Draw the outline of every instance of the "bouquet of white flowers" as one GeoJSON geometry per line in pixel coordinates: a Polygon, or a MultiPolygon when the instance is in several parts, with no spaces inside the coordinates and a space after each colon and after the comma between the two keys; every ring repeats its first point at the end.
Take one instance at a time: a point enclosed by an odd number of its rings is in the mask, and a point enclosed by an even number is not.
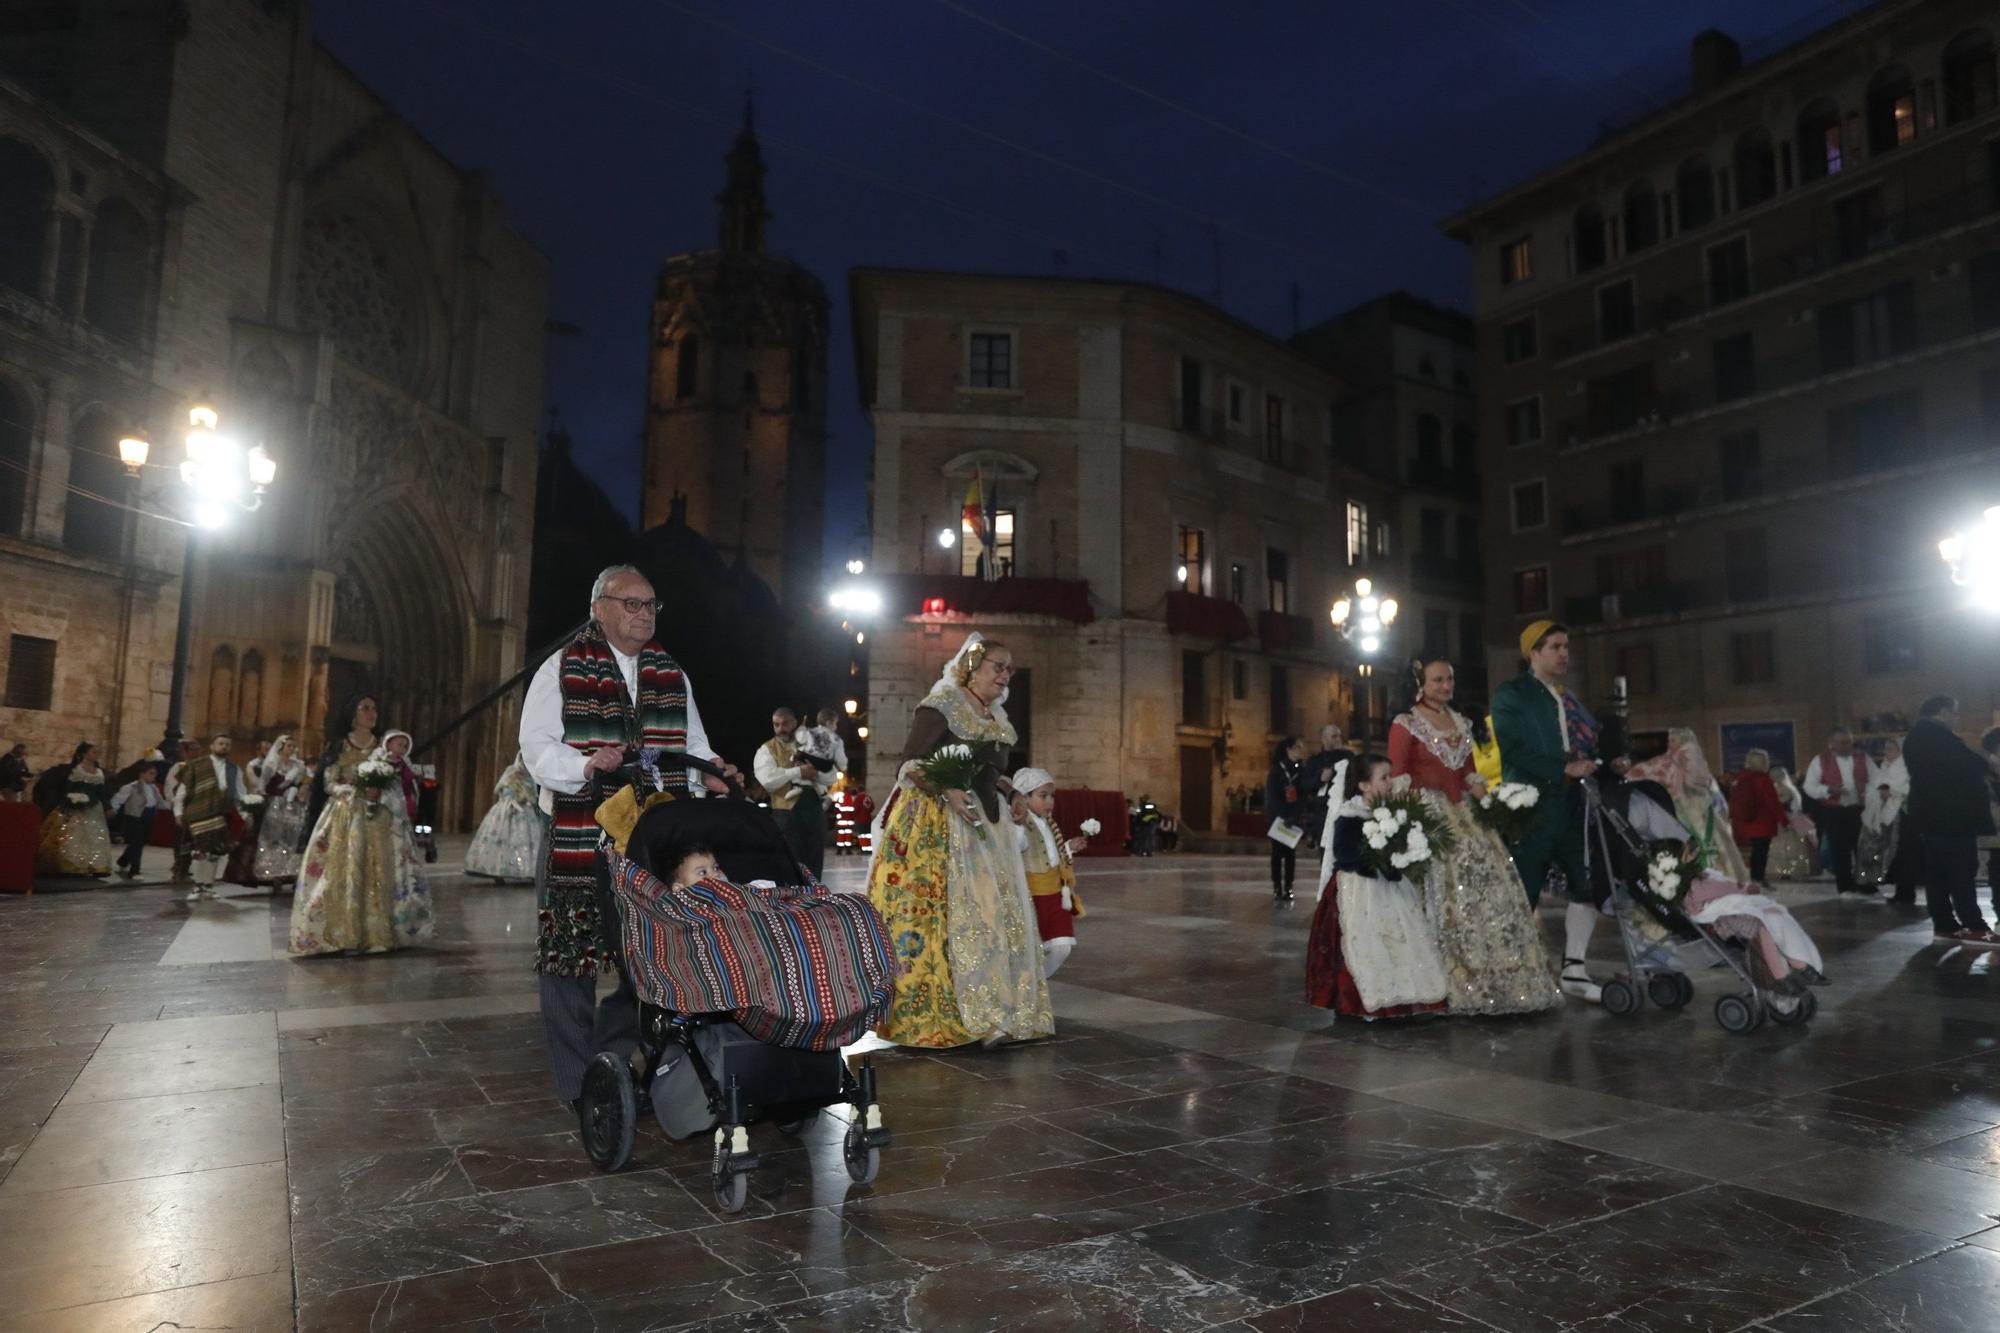
{"type": "Polygon", "coordinates": [[[357,766],[354,787],[371,803],[378,802],[382,791],[396,784],[399,778],[396,768],[385,760],[371,757],[357,766]]]}
{"type": "Polygon", "coordinates": [[[1101,822],[1093,818],[1086,818],[1079,826],[1079,831],[1087,838],[1095,838],[1102,830],[1101,822]]]}
{"type": "Polygon", "coordinates": [[[91,804],[93,798],[89,794],[82,792],[69,792],[66,797],[68,803],[73,806],[82,807],[91,804]]]}
{"type": "Polygon", "coordinates": [[[1364,873],[1387,879],[1391,873],[1420,876],[1435,855],[1450,851],[1455,841],[1450,829],[1432,813],[1417,794],[1405,792],[1393,794],[1373,804],[1362,825],[1364,873]]]}
{"type": "Polygon", "coordinates": [[[1516,841],[1533,831],[1541,794],[1539,789],[1527,783],[1505,782],[1488,791],[1473,803],[1472,810],[1477,822],[1493,831],[1506,841],[1516,841]]]}
{"type": "Polygon", "coordinates": [[[1680,857],[1670,850],[1663,850],[1656,853],[1647,866],[1647,889],[1656,898],[1668,904],[1677,904],[1685,894],[1687,878],[1680,857]]]}
{"type": "MultiPolygon", "coordinates": [[[[949,790],[971,791],[978,775],[980,765],[971,746],[961,743],[943,745],[927,757],[917,760],[915,765],[927,787],[940,794],[949,790]]],[[[983,840],[986,836],[984,823],[974,823],[974,831],[983,840]]]]}
{"type": "Polygon", "coordinates": [[[241,798],[241,805],[247,809],[253,809],[264,804],[265,798],[261,795],[254,793],[246,793],[241,798]]]}

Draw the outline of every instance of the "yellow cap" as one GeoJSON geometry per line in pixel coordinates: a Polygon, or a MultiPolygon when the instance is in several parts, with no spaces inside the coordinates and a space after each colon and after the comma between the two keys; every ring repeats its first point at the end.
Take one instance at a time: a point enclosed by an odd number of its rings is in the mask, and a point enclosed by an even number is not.
{"type": "Polygon", "coordinates": [[[1519,641],[1520,650],[1524,659],[1530,657],[1534,649],[1549,632],[1555,628],[1555,622],[1548,619],[1541,619],[1531,623],[1522,630],[1519,641]]]}

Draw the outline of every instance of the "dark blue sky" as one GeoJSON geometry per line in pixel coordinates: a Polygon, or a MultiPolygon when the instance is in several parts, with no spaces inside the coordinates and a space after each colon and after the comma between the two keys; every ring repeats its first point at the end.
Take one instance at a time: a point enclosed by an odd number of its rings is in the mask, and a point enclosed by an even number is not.
{"type": "Polygon", "coordinates": [[[551,316],[582,331],[549,341],[547,397],[576,437],[579,458],[628,509],[636,510],[649,296],[662,257],[715,243],[715,196],[746,83],[754,80],[773,211],[772,247],[818,272],[833,298],[830,551],[840,553],[862,517],[868,434],[855,389],[844,274],[859,264],[1155,278],[1206,296],[1218,289],[1225,308],[1280,335],[1290,332],[1292,283],[1306,324],[1397,286],[1464,307],[1467,258],[1434,227],[1445,214],[1589,144],[1601,115],[1677,92],[1693,33],[1717,25],[1757,51],[1771,35],[1820,24],[1861,6],[1814,0],[1402,0],[1389,4],[1200,0],[789,0],[334,0],[316,7],[320,38],[457,162],[491,171],[517,223],[552,259],[551,316]]]}

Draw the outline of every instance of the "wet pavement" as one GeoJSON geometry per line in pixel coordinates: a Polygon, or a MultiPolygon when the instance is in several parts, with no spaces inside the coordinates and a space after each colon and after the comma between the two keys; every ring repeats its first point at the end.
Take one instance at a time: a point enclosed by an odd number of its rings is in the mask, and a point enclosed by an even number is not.
{"type": "MultiPolygon", "coordinates": [[[[763,1162],[742,1215],[721,1213],[707,1186],[708,1144],[642,1131],[631,1165],[613,1176],[592,1169],[547,1081],[530,970],[532,892],[463,878],[448,847],[434,877],[440,931],[434,947],[393,956],[292,961],[282,954],[289,900],[240,891],[190,908],[161,888],[117,886],[0,902],[0,1328],[101,1333],[183,1328],[362,1330],[1260,1330],[1988,1330],[2000,1322],[2000,953],[1933,946],[1922,915],[1804,885],[1783,890],[1833,976],[1812,1025],[1727,1036],[1710,1017],[1728,974],[1700,974],[1692,1007],[1619,1019],[1582,1005],[1532,1018],[1339,1025],[1300,1001],[1310,901],[1274,908],[1259,857],[1086,862],[1080,945],[1056,984],[1057,1038],[1001,1051],[875,1052],[885,1119],[897,1136],[872,1186],[849,1180],[831,1113],[796,1140],[753,1129],[763,1162]]],[[[831,877],[858,886],[860,862],[844,861],[831,877]]]]}

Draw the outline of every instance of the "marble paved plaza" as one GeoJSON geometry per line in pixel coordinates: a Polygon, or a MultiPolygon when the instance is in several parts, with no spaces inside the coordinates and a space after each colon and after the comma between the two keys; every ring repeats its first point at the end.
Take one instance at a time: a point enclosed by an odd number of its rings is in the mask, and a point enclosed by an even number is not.
{"type": "Polygon", "coordinates": [[[1005,1052],[877,1053],[885,1116],[898,1137],[872,1187],[849,1184],[832,1121],[792,1144],[759,1127],[766,1166],[740,1219],[717,1214],[706,1186],[706,1146],[642,1134],[631,1168],[609,1177],[591,1170],[545,1080],[528,965],[534,921],[530,891],[465,881],[446,850],[435,947],[398,956],[289,962],[282,953],[288,899],[241,896],[189,909],[160,888],[102,888],[0,902],[0,1326],[44,1333],[138,1333],[159,1329],[437,1330],[1151,1330],[1590,1330],[1942,1331],[2000,1328],[2000,954],[1934,948],[1922,917],[1805,886],[1786,891],[1835,978],[1812,1028],[1725,1036],[1708,1015],[1724,977],[1704,976],[1692,1009],[1622,1021],[1583,1006],[1535,1019],[1340,1026],[1299,1002],[1310,901],[1274,909],[1259,860],[1191,857],[1086,864],[1081,945],[1056,987],[1058,1038],[1005,1052]]]}

